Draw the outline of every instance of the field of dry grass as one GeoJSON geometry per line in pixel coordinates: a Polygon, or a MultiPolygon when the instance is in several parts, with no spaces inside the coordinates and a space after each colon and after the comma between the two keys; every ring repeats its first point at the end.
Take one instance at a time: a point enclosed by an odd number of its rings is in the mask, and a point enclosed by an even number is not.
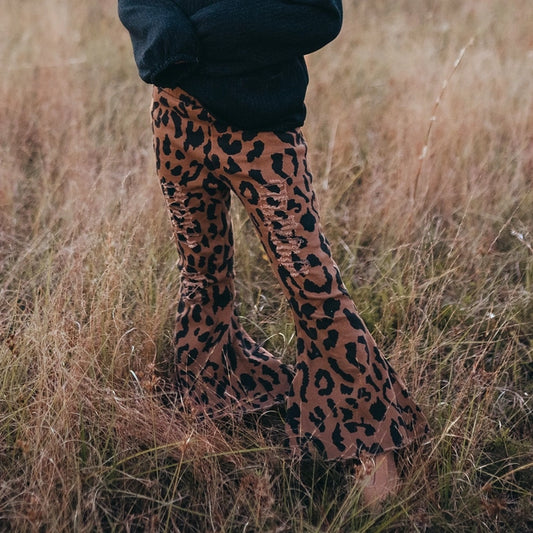
{"type": "MultiPolygon", "coordinates": [[[[309,59],[311,75],[305,131],[325,228],[347,285],[366,322],[428,416],[434,434],[417,452],[399,458],[406,479],[401,491],[376,517],[363,508],[351,473],[339,465],[299,464],[287,460],[280,449],[279,423],[273,414],[261,420],[200,421],[166,407],[158,392],[171,351],[170,338],[177,286],[176,255],[154,169],[149,118],[150,89],[137,78],[128,37],[116,18],[116,3],[109,0],[3,0],[0,21],[0,430],[0,531],[133,531],[232,532],[529,531],[533,530],[533,3],[529,0],[407,0],[345,1],[345,25],[338,40],[309,59]]],[[[289,315],[243,210],[235,204],[239,312],[249,332],[289,361],[296,353],[289,315]]]]}

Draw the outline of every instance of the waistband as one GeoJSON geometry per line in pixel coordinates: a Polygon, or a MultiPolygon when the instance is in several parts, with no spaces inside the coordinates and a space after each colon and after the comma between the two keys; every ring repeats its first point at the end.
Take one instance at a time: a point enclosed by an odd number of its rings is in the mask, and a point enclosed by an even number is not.
{"type": "Polygon", "coordinates": [[[217,118],[210,112],[194,97],[181,88],[177,87],[173,89],[154,86],[153,91],[153,101],[156,102],[166,98],[166,104],[181,117],[198,122],[203,122],[212,125],[220,132],[230,129],[235,130],[227,123],[217,118]]]}

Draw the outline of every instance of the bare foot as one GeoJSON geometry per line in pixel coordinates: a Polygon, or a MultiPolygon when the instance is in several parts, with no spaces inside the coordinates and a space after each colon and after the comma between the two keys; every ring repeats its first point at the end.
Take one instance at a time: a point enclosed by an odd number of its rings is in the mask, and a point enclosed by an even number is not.
{"type": "Polygon", "coordinates": [[[399,482],[399,478],[394,459],[394,453],[391,451],[375,456],[366,456],[361,458],[361,465],[357,466],[356,476],[362,486],[361,496],[365,506],[374,511],[378,510],[381,504],[389,497],[397,493],[399,482]]]}

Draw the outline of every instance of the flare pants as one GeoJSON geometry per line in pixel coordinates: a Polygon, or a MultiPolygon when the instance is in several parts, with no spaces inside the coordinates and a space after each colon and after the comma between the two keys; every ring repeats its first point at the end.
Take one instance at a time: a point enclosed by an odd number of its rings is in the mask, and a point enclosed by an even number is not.
{"type": "Polygon", "coordinates": [[[364,453],[376,454],[402,447],[429,431],[425,418],[407,392],[405,386],[378,349],[349,296],[322,230],[311,176],[306,161],[306,145],[300,130],[281,132],[240,131],[213,117],[198,101],[180,89],[153,88],[152,123],[158,176],[168,207],[179,254],[180,284],[174,339],[176,388],[185,404],[213,416],[233,410],[251,411],[286,402],[287,412],[286,430],[291,448],[297,454],[318,454],[328,459],[352,458],[364,453]],[[295,367],[283,363],[250,337],[243,328],[234,309],[234,246],[230,210],[231,192],[242,202],[255,228],[292,313],[295,325],[297,354],[295,367]]]}

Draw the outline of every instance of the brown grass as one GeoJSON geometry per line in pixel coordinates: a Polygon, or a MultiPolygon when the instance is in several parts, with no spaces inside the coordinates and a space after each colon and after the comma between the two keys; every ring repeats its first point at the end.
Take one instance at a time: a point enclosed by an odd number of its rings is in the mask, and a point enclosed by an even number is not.
{"type": "MultiPolygon", "coordinates": [[[[171,408],[158,391],[171,350],[169,338],[177,289],[176,255],[154,171],[148,111],[151,90],[138,80],[127,35],[117,20],[114,1],[4,0],[0,28],[0,423],[0,531],[253,531],[257,532],[448,531],[526,531],[533,528],[532,380],[533,372],[533,5],[527,0],[504,0],[346,2],[344,30],[335,43],[310,58],[309,116],[305,128],[324,223],[346,283],[366,321],[430,418],[434,436],[417,451],[400,458],[406,481],[399,495],[377,516],[370,516],[359,502],[358,486],[342,465],[295,464],[284,455],[277,416],[200,422],[171,408]],[[461,50],[473,38],[459,66],[453,68],[461,50]],[[449,81],[436,110],[435,101],[445,80],[449,81]],[[427,152],[421,168],[419,157],[427,141],[427,152]]],[[[243,210],[235,205],[239,310],[249,331],[286,359],[295,357],[291,322],[243,210]]]]}

